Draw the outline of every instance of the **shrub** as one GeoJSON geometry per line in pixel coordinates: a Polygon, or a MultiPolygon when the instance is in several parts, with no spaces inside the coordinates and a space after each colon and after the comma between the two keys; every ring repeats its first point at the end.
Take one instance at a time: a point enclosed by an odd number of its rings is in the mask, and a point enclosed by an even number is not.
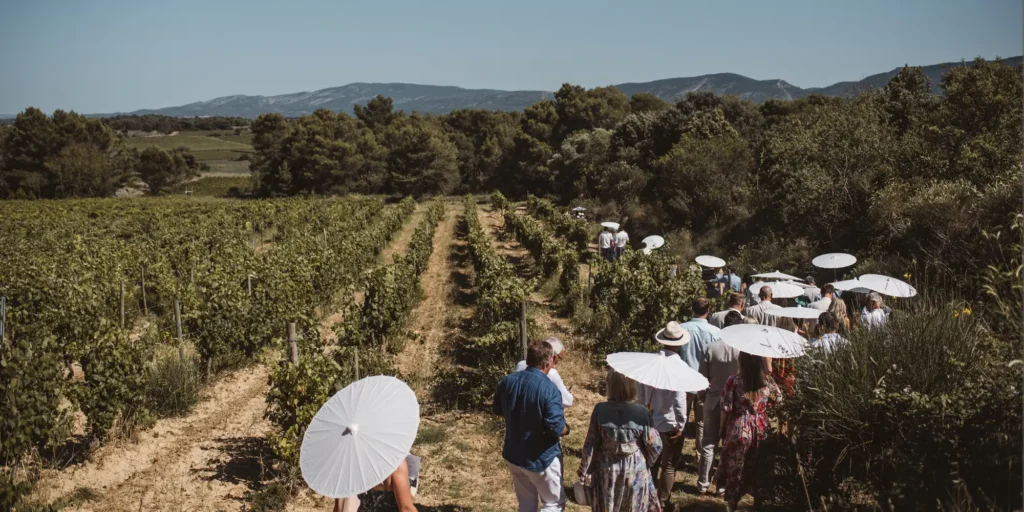
{"type": "Polygon", "coordinates": [[[1021,479],[1021,388],[1022,368],[994,357],[1003,341],[996,340],[962,303],[922,297],[900,303],[885,328],[870,331],[856,330],[851,335],[849,344],[830,355],[819,354],[797,360],[797,393],[782,407],[783,416],[794,429],[812,490],[820,496],[841,495],[840,485],[845,479],[866,484],[880,504],[890,504],[897,509],[917,509],[945,502],[962,483],[977,502],[1014,510],[1022,505],[1018,485],[1021,479]]]}
{"type": "Polygon", "coordinates": [[[90,435],[97,439],[106,439],[115,427],[119,435],[129,435],[137,425],[149,420],[149,413],[145,406],[147,377],[144,354],[141,347],[129,341],[125,332],[118,329],[108,329],[100,332],[90,344],[81,362],[85,378],[83,385],[76,389],[79,405],[87,420],[87,428],[90,435]]]}

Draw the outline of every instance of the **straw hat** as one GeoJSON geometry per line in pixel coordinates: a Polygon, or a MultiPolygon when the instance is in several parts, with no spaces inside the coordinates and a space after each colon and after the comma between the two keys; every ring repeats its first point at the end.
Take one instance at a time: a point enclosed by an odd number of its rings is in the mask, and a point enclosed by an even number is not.
{"type": "Polygon", "coordinates": [[[691,339],[689,332],[676,321],[671,321],[662,329],[657,332],[654,339],[661,344],[668,346],[683,346],[688,344],[691,339]]]}

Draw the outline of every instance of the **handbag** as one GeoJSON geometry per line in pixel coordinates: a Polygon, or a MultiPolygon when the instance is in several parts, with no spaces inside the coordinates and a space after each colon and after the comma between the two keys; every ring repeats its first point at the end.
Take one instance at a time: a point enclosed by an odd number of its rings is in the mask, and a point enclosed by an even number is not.
{"type": "Polygon", "coordinates": [[[573,486],[573,502],[581,506],[591,506],[593,498],[593,490],[592,486],[586,483],[587,476],[578,480],[573,486]]]}

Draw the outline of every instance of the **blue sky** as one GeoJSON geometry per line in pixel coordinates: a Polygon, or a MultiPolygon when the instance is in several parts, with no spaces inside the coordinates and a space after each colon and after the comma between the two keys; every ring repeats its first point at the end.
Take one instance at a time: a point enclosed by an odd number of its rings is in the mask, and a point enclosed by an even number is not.
{"type": "Polygon", "coordinates": [[[826,0],[722,1],[489,1],[227,1],[1,0],[0,5],[0,113],[13,114],[31,105],[50,111],[57,108],[93,113],[165,107],[232,94],[283,94],[359,82],[395,81],[485,88],[555,90],[563,82],[592,86],[731,71],[759,79],[780,78],[802,87],[823,86],[842,80],[855,80],[905,64],[930,64],[976,57],[1016,56],[1022,53],[1022,5],[1020,0],[863,0],[848,2],[826,0]]]}

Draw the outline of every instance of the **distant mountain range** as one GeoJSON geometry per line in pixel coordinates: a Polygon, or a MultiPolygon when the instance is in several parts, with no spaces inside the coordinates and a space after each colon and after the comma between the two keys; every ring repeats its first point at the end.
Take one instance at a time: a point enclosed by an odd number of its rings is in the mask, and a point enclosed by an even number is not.
{"type": "MultiPolygon", "coordinates": [[[[224,116],[255,117],[263,113],[276,112],[289,117],[304,115],[321,108],[352,113],[354,104],[363,104],[377,95],[391,96],[397,109],[406,111],[439,114],[458,109],[471,108],[509,111],[520,110],[538,101],[554,97],[551,91],[510,91],[399,83],[354,83],[315,91],[272,96],[233,95],[167,108],[138,110],[127,114],[155,114],[186,117],[199,116],[224,116]]],[[[831,96],[846,96],[881,88],[902,68],[896,68],[890,71],[869,76],[858,81],[841,82],[820,88],[801,88],[780,79],[758,80],[732,73],[722,73],[691,77],[672,78],[648,82],[619,84],[615,86],[627,95],[647,91],[671,103],[692,91],[705,90],[737,96],[759,103],[772,99],[789,100],[816,94],[831,96]]],[[[944,72],[961,62],[953,62],[922,67],[931,80],[935,94],[941,93],[938,85],[944,72]]],[[[1018,66],[1023,62],[1021,56],[1004,59],[1009,65],[1018,66]]],[[[117,114],[94,114],[99,117],[117,114]]]]}

